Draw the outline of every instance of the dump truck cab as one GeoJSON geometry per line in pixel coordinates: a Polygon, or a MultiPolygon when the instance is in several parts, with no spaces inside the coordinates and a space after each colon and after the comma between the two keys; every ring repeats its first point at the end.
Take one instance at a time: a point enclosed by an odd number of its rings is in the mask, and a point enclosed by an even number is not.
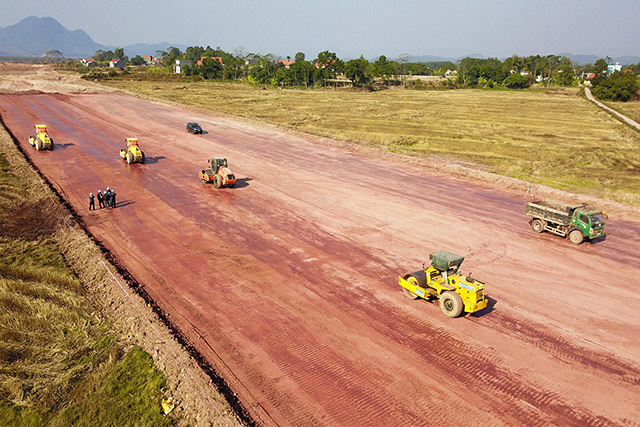
{"type": "Polygon", "coordinates": [[[228,163],[226,158],[221,158],[213,157],[208,159],[209,168],[200,171],[199,175],[203,182],[208,183],[213,183],[215,188],[221,188],[222,186],[226,186],[232,188],[235,186],[236,180],[235,176],[232,171],[228,167],[228,163]]]}
{"type": "Polygon", "coordinates": [[[35,131],[35,135],[29,137],[29,143],[33,146],[39,151],[44,149],[53,150],[53,140],[48,134],[47,129],[47,125],[38,124],[34,125],[35,131]]]}
{"type": "Polygon", "coordinates": [[[600,236],[604,234],[605,218],[604,212],[595,209],[587,205],[581,205],[573,209],[571,223],[576,229],[580,230],[584,238],[592,239],[600,236]]]}
{"type": "Polygon", "coordinates": [[[424,264],[422,270],[399,277],[399,285],[403,288],[403,292],[408,298],[413,299],[421,298],[426,299],[439,299],[441,310],[449,317],[457,317],[464,311],[468,313],[476,312],[485,308],[488,302],[485,295],[485,284],[469,275],[463,275],[459,269],[465,258],[444,250],[430,254],[431,267],[426,268],[424,264]]]}
{"type": "Polygon", "coordinates": [[[129,164],[137,162],[140,163],[145,163],[145,156],[138,144],[138,138],[124,138],[127,145],[125,149],[120,150],[120,157],[124,160],[129,164]]]}

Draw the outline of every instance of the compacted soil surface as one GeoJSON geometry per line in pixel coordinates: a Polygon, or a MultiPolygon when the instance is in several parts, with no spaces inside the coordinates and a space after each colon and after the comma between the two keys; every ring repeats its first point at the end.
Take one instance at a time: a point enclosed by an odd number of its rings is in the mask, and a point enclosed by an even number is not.
{"type": "Polygon", "coordinates": [[[606,239],[577,246],[555,235],[533,233],[523,212],[524,192],[466,178],[455,178],[427,166],[356,153],[299,136],[175,106],[169,106],[118,93],[48,94],[0,94],[0,116],[33,162],[78,212],[92,234],[113,252],[224,379],[258,423],[294,425],[637,425],[640,418],[640,224],[630,213],[610,211],[606,239]],[[430,253],[442,249],[466,256],[461,270],[485,282],[490,302],[486,310],[454,319],[446,318],[436,303],[404,298],[397,276],[419,269],[430,253]],[[218,189],[199,180],[198,173],[212,156],[226,157],[238,180],[236,187],[218,189]],[[88,212],[88,194],[108,186],[117,191],[117,209],[88,212]],[[54,151],[36,151],[27,142],[35,123],[47,124],[55,143],[54,151]],[[126,137],[138,137],[147,163],[128,165],[118,156],[126,137]],[[188,135],[184,124],[198,120],[206,134],[188,135]]]}

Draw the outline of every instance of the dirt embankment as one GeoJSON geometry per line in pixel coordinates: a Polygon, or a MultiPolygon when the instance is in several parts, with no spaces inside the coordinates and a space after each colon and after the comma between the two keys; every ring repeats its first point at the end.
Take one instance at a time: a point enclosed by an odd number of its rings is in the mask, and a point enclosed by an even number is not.
{"type": "Polygon", "coordinates": [[[0,62],[0,93],[16,94],[17,93],[105,93],[115,91],[113,89],[91,82],[81,79],[80,75],[71,73],[60,73],[55,70],[53,65],[49,64],[29,64],[0,62]]]}

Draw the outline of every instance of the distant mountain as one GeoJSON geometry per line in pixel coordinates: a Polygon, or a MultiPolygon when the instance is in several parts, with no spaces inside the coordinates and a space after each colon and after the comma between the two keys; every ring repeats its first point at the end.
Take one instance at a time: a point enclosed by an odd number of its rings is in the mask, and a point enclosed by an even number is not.
{"type": "MultiPolygon", "coordinates": [[[[442,57],[430,55],[409,55],[409,62],[439,62],[446,61],[457,62],[466,57],[485,59],[489,57],[480,54],[472,54],[459,57],[442,57]]],[[[592,64],[599,59],[605,56],[591,55],[583,55],[568,53],[560,53],[556,56],[565,56],[581,65],[584,65],[588,63],[592,64]]],[[[611,58],[611,62],[614,63],[618,62],[623,65],[630,65],[640,63],[640,57],[630,56],[622,56],[611,58]]],[[[506,57],[498,58],[503,62],[506,57]]]]}
{"type": "Polygon", "coordinates": [[[22,20],[16,24],[9,26],[0,29],[0,55],[7,56],[40,56],[51,50],[58,50],[66,57],[90,57],[99,49],[108,49],[108,47],[94,42],[88,34],[82,30],[70,31],[53,18],[47,17],[40,18],[32,16],[22,20]]]}
{"type": "Polygon", "coordinates": [[[143,56],[146,55],[150,55],[155,56],[158,50],[162,50],[166,51],[170,47],[177,47],[183,52],[186,50],[187,46],[177,44],[165,43],[149,44],[135,44],[123,47],[125,55],[131,58],[135,57],[137,55],[143,56]]]}
{"type": "MultiPolygon", "coordinates": [[[[570,53],[562,53],[557,56],[565,56],[576,62],[581,65],[584,65],[588,63],[593,64],[599,59],[604,59],[604,56],[590,55],[577,55],[570,53]]],[[[640,63],[640,57],[628,56],[612,57],[610,62],[614,63],[618,62],[623,65],[630,65],[640,63]]]]}

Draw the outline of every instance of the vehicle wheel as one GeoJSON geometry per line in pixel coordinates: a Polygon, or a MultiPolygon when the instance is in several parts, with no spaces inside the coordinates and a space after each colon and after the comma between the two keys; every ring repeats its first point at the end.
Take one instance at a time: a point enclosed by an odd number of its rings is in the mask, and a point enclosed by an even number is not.
{"type": "Polygon", "coordinates": [[[41,139],[36,139],[35,143],[35,147],[38,152],[42,147],[42,144],[40,140],[41,139]]]}
{"type": "Polygon", "coordinates": [[[144,164],[145,162],[145,157],[144,152],[141,152],[142,156],[142,158],[141,163],[144,164]]]}
{"type": "Polygon", "coordinates": [[[217,190],[218,189],[222,187],[222,179],[219,175],[215,175],[214,180],[214,186],[217,190]]]}
{"type": "Polygon", "coordinates": [[[581,231],[577,229],[570,231],[569,237],[570,241],[575,244],[577,244],[577,245],[582,243],[584,239],[584,237],[581,231]]]}
{"type": "Polygon", "coordinates": [[[133,161],[133,154],[131,152],[127,152],[126,156],[126,160],[128,164],[131,164],[133,161]]]}
{"type": "MultiPolygon", "coordinates": [[[[403,290],[403,294],[408,298],[414,300],[419,298],[420,297],[409,290],[403,287],[402,290],[403,290]]],[[[406,278],[407,281],[414,285],[418,286],[418,283],[416,278],[412,276],[406,278]]]]}
{"type": "Polygon", "coordinates": [[[449,317],[454,318],[461,314],[464,306],[461,297],[456,293],[452,291],[447,291],[442,293],[440,297],[440,307],[444,314],[449,317]]]}
{"type": "Polygon", "coordinates": [[[534,219],[531,224],[533,231],[537,233],[540,233],[544,231],[544,225],[542,221],[538,219],[534,219]]]}

